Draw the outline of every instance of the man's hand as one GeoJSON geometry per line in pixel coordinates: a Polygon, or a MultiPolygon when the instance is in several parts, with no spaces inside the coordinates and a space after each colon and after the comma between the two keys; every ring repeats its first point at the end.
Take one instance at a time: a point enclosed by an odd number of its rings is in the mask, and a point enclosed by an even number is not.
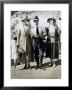
{"type": "Polygon", "coordinates": [[[48,37],[49,36],[45,36],[46,41],[48,37]]]}

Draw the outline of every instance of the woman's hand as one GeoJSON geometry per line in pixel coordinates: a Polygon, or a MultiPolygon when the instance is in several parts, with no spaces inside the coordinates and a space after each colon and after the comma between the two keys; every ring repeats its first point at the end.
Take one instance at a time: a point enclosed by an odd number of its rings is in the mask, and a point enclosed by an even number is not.
{"type": "Polygon", "coordinates": [[[17,41],[16,46],[19,47],[19,42],[18,43],[17,41]]]}

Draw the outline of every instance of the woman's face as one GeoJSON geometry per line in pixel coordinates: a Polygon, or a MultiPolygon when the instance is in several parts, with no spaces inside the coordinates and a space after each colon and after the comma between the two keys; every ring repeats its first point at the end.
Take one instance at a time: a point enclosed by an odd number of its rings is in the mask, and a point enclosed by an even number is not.
{"type": "Polygon", "coordinates": [[[50,24],[53,24],[53,20],[50,20],[50,24]]]}

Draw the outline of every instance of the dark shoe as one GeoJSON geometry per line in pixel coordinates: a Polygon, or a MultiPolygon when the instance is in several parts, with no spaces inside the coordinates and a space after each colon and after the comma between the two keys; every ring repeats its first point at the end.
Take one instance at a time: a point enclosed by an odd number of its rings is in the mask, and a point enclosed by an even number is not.
{"type": "Polygon", "coordinates": [[[51,62],[50,61],[49,66],[53,66],[53,63],[51,62]]]}
{"type": "Polygon", "coordinates": [[[27,65],[25,65],[24,68],[23,68],[20,70],[27,69],[27,65]]]}
{"type": "Polygon", "coordinates": [[[39,66],[36,66],[35,69],[39,69],[39,66]]]}
{"type": "Polygon", "coordinates": [[[16,65],[20,65],[20,61],[19,63],[16,65]]]}
{"type": "Polygon", "coordinates": [[[40,65],[40,69],[44,70],[45,72],[46,68],[42,66],[41,66],[40,65]]]}
{"type": "Polygon", "coordinates": [[[32,69],[29,63],[27,69],[32,69]]]}

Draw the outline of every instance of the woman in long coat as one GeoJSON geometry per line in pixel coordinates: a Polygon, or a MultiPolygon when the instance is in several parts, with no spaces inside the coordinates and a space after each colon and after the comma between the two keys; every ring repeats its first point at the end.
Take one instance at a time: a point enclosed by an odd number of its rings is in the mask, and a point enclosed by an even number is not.
{"type": "Polygon", "coordinates": [[[52,60],[53,62],[54,67],[55,65],[55,59],[58,59],[59,55],[58,44],[59,37],[58,26],[56,24],[56,20],[54,18],[50,18],[46,21],[49,23],[48,28],[50,34],[51,44],[51,66],[52,64],[52,60]]]}
{"type": "Polygon", "coordinates": [[[18,32],[17,40],[18,48],[18,52],[20,56],[21,54],[21,61],[25,63],[25,67],[23,69],[31,68],[30,67],[31,53],[31,38],[30,34],[31,30],[31,26],[29,21],[31,20],[26,16],[26,18],[22,20],[23,24],[20,25],[18,32]]]}

